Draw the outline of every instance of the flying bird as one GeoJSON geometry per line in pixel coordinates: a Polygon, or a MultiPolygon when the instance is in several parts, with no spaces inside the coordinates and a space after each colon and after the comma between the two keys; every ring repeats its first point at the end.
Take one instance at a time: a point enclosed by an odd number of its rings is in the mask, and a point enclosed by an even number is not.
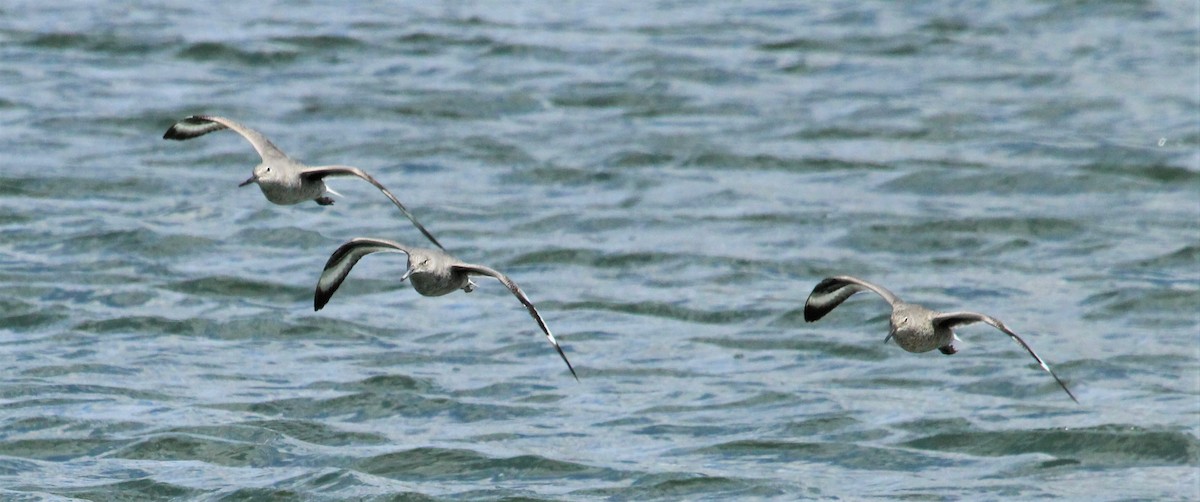
{"type": "Polygon", "coordinates": [[[469,294],[477,287],[470,276],[488,276],[496,279],[506,287],[526,308],[568,367],[573,377],[578,380],[576,373],[561,347],[533,304],[517,284],[504,274],[489,267],[465,263],[440,250],[411,247],[393,241],[360,237],[348,241],[335,250],[328,260],[317,283],[314,299],[314,310],[321,310],[340,286],[356,263],[366,255],[377,252],[404,252],[408,258],[408,270],[400,277],[400,281],[409,280],[416,291],[423,296],[442,296],[460,289],[469,294]]]}
{"type": "Polygon", "coordinates": [[[892,308],[889,333],[883,342],[894,339],[901,348],[910,352],[919,353],[938,349],[942,354],[951,355],[958,351],[952,343],[959,338],[952,331],[957,326],[980,322],[988,324],[1008,335],[1029,353],[1045,371],[1049,373],[1072,400],[1078,403],[1077,399],[1064,383],[1047,365],[1022,338],[997,319],[987,315],[969,311],[947,312],[937,312],[920,305],[905,302],[884,287],[850,276],[837,276],[824,279],[815,286],[805,304],[804,315],[806,322],[813,322],[819,320],[851,296],[863,290],[870,290],[881,296],[892,308]]]}
{"type": "Polygon", "coordinates": [[[337,165],[311,167],[289,157],[259,132],[232,120],[218,116],[194,115],[186,118],[173,125],[164,133],[163,138],[181,141],[198,137],[218,130],[229,129],[239,134],[249,142],[261,157],[262,162],[253,169],[252,176],[238,186],[245,186],[255,182],[269,201],[281,205],[291,205],[311,200],[321,205],[330,205],[334,203],[333,199],[325,195],[326,192],[336,194],[325,185],[324,178],[331,176],[356,176],[372,184],[397,206],[400,210],[420,231],[427,239],[439,248],[445,249],[436,239],[392,193],[372,176],[357,167],[337,165]]]}

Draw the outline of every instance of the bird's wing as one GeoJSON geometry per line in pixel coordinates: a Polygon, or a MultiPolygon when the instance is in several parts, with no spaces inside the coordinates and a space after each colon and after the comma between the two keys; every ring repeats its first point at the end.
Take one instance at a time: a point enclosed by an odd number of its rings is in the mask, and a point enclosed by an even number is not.
{"type": "Polygon", "coordinates": [[[453,267],[471,274],[484,275],[494,277],[510,290],[525,307],[547,337],[567,366],[574,378],[578,381],[578,377],[567,357],[534,305],[516,283],[507,276],[491,268],[485,266],[468,264],[458,264],[453,267]]]}
{"type": "Polygon", "coordinates": [[[892,306],[900,300],[886,288],[851,276],[835,276],[824,279],[816,285],[807,300],[805,306],[804,315],[806,321],[811,322],[818,320],[827,314],[857,292],[867,289],[877,293],[887,301],[892,306]]]}
{"type": "Polygon", "coordinates": [[[264,161],[276,159],[287,158],[287,155],[260,133],[235,121],[218,116],[194,115],[181,120],[169,128],[163,135],[163,139],[186,140],[201,136],[216,131],[228,128],[239,134],[249,142],[264,161]]]}
{"type": "Polygon", "coordinates": [[[355,238],[341,245],[329,258],[318,280],[314,297],[314,310],[321,310],[340,286],[356,263],[366,255],[377,252],[401,252],[408,254],[410,248],[392,241],[368,238],[355,238]]]}
{"type": "Polygon", "coordinates": [[[349,166],[334,165],[304,168],[299,175],[310,180],[318,180],[330,176],[356,176],[372,184],[377,188],[399,208],[402,212],[419,230],[428,240],[441,249],[445,249],[437,240],[395,196],[384,186],[373,177],[361,169],[349,166]]]}
{"type": "Polygon", "coordinates": [[[933,319],[934,328],[943,327],[952,330],[955,326],[981,322],[991,325],[1009,336],[1027,351],[1037,362],[1042,369],[1049,373],[1066,393],[1078,404],[1077,399],[1064,383],[1020,336],[1007,327],[1003,322],[990,316],[974,312],[952,312],[937,314],[933,319]]]}

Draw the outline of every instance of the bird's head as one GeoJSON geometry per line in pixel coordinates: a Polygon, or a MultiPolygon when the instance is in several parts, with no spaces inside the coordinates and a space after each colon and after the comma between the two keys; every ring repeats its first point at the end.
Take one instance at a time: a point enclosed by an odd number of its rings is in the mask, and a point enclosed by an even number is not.
{"type": "Polygon", "coordinates": [[[239,187],[243,187],[253,183],[261,183],[264,181],[270,181],[276,178],[278,174],[278,170],[264,163],[256,166],[253,171],[251,177],[239,184],[239,187]]]}
{"type": "Polygon", "coordinates": [[[430,272],[434,267],[433,261],[431,256],[418,250],[414,250],[409,254],[408,265],[408,269],[400,280],[403,281],[407,279],[413,274],[430,272]]]}

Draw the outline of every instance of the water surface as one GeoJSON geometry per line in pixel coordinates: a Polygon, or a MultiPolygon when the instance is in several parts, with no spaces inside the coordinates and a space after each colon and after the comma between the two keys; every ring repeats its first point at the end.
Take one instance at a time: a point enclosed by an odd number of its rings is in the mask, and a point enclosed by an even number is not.
{"type": "Polygon", "coordinates": [[[0,487],[4,499],[376,499],[695,500],[831,498],[988,499],[1050,497],[1080,500],[1200,498],[1200,80],[1196,72],[1196,6],[1177,2],[1021,2],[773,4],[769,3],[423,4],[383,2],[351,8],[303,4],[156,2],[133,6],[21,1],[0,7],[0,236],[0,407],[0,487]],[[535,301],[581,375],[574,381],[521,306],[498,283],[483,281],[475,293],[425,299],[400,282],[402,254],[365,258],[324,311],[311,311],[314,282],[330,252],[356,235],[419,243],[424,240],[373,187],[352,179],[336,179],[337,205],[271,206],[255,188],[236,188],[258,160],[244,140],[226,131],[183,143],[160,139],[172,122],[196,112],[232,117],[264,132],[281,148],[309,164],[356,164],[380,178],[458,257],[508,272],[535,301]],[[962,329],[959,355],[911,354],[881,342],[888,328],[883,302],[863,294],[814,325],[802,321],[803,299],[821,278],[836,273],[869,277],[914,302],[989,312],[1022,333],[1081,399],[1077,406],[1012,341],[984,325],[962,329]]]}

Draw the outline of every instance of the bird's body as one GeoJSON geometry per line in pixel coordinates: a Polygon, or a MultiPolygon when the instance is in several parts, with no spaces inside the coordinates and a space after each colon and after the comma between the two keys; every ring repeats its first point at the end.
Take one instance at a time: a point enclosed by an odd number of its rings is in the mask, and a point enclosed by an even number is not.
{"type": "Polygon", "coordinates": [[[1019,344],[1036,360],[1040,367],[1051,375],[1059,385],[1074,401],[1079,402],[1062,380],[1056,375],[1022,338],[997,319],[984,314],[964,311],[944,313],[935,311],[917,304],[905,302],[884,287],[850,276],[837,276],[824,279],[815,287],[806,302],[804,313],[805,321],[812,322],[820,319],[857,292],[867,290],[877,293],[886,300],[893,309],[889,319],[890,331],[884,341],[894,339],[901,348],[909,352],[920,353],[936,349],[947,355],[958,353],[953,341],[958,340],[953,330],[957,326],[980,322],[988,324],[1006,334],[1019,344]]]}
{"type": "Polygon", "coordinates": [[[314,178],[300,175],[307,166],[290,158],[284,158],[261,162],[254,170],[254,176],[242,184],[256,183],[267,200],[278,205],[292,205],[313,200],[322,206],[332,204],[332,199],[324,195],[330,191],[322,179],[314,178]]]}
{"type": "Polygon", "coordinates": [[[410,280],[415,291],[424,296],[443,296],[460,289],[469,293],[477,287],[471,279],[472,274],[493,277],[506,286],[515,297],[522,303],[566,364],[572,375],[578,378],[563,350],[533,304],[517,284],[505,275],[489,267],[465,263],[440,250],[411,247],[387,240],[367,238],[355,238],[341,245],[329,258],[318,281],[314,297],[314,310],[322,310],[358,261],[369,254],[377,252],[401,252],[408,255],[408,270],[399,280],[410,280]]]}
{"type": "Polygon", "coordinates": [[[391,192],[373,177],[356,167],[337,165],[310,167],[288,156],[259,132],[230,119],[216,116],[197,115],[188,117],[173,125],[164,133],[163,138],[182,141],[225,129],[230,129],[245,138],[261,157],[261,161],[253,170],[252,176],[238,186],[256,183],[268,201],[280,205],[292,205],[312,200],[321,205],[332,205],[334,200],[324,194],[333,193],[324,182],[324,178],[330,176],[356,176],[374,185],[418,228],[427,239],[439,248],[444,248],[434,237],[407,209],[391,192]]]}
{"type": "Polygon", "coordinates": [[[909,352],[920,353],[938,349],[945,353],[947,350],[954,351],[952,343],[955,339],[953,331],[946,327],[934,325],[931,320],[938,313],[919,305],[898,301],[894,306],[890,320],[892,337],[901,348],[909,352]]]}
{"type": "Polygon", "coordinates": [[[423,265],[409,273],[407,277],[416,292],[424,296],[432,297],[445,295],[461,289],[465,292],[472,292],[476,286],[470,278],[469,269],[453,266],[462,262],[441,251],[430,249],[409,249],[413,251],[410,257],[423,265]]]}

